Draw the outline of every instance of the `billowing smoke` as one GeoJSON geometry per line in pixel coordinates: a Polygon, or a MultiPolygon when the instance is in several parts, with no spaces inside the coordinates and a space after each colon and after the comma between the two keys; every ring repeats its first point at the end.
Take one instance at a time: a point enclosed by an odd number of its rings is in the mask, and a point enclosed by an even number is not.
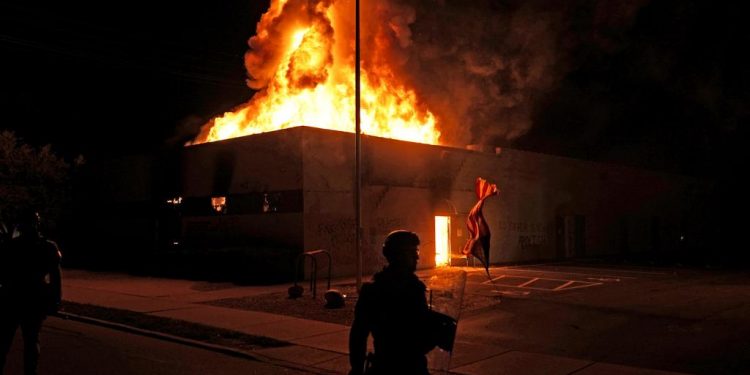
{"type": "Polygon", "coordinates": [[[369,58],[388,59],[416,91],[418,95],[437,116],[444,143],[457,144],[512,141],[527,132],[533,125],[532,120],[538,98],[551,90],[586,57],[586,51],[592,48],[615,51],[620,47],[618,39],[630,26],[636,13],[646,0],[623,2],[612,0],[552,2],[548,1],[450,0],[364,0],[364,27],[368,30],[375,28],[381,31],[380,40],[365,39],[370,43],[389,42],[389,56],[367,56],[368,45],[363,45],[363,56],[366,65],[369,58]]]}
{"type": "MultiPolygon", "coordinates": [[[[441,144],[460,145],[475,143],[507,144],[527,133],[533,126],[533,120],[543,97],[553,91],[575,67],[586,61],[590,51],[617,51],[638,10],[647,0],[636,0],[625,3],[615,0],[576,0],[561,2],[521,0],[361,0],[362,65],[370,90],[380,89],[378,99],[370,101],[362,110],[371,111],[387,98],[398,108],[397,102],[416,99],[414,118],[437,118],[441,144]]],[[[354,58],[354,0],[274,0],[258,24],[257,34],[249,40],[250,49],[245,57],[249,87],[261,91],[232,116],[241,118],[242,123],[251,123],[272,112],[268,103],[292,96],[303,106],[307,100],[300,93],[325,86],[329,94],[346,98],[344,102],[336,103],[333,112],[352,112],[349,102],[353,96],[352,69],[354,58]],[[301,30],[311,30],[298,35],[301,30]]],[[[226,126],[235,136],[249,134],[245,125],[226,126]]],[[[317,121],[347,123],[349,119],[345,117],[317,121]]],[[[210,123],[198,139],[209,139],[210,123]]]]}
{"type": "MultiPolygon", "coordinates": [[[[314,2],[306,0],[291,0],[284,2],[273,1],[269,10],[261,20],[257,29],[264,31],[249,40],[250,51],[245,55],[245,65],[250,75],[248,85],[254,89],[261,89],[268,85],[282,61],[283,56],[287,51],[288,35],[291,31],[303,28],[313,28],[320,37],[315,40],[321,45],[316,46],[316,51],[325,51],[324,58],[312,65],[290,70],[299,74],[289,79],[295,81],[301,81],[304,87],[312,87],[324,81],[328,70],[324,68],[331,63],[332,57],[333,25],[330,24],[325,12],[331,5],[334,0],[325,0],[314,2]]],[[[295,60],[309,61],[310,56],[304,56],[295,60]]]]}

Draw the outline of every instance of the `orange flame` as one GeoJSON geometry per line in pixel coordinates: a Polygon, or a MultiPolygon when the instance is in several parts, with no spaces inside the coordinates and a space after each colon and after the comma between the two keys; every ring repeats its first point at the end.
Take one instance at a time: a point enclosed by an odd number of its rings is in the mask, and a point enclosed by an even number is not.
{"type": "MultiPolygon", "coordinates": [[[[355,94],[354,90],[353,9],[350,2],[331,0],[272,0],[270,7],[258,23],[255,36],[250,39],[251,50],[246,54],[245,61],[250,77],[247,85],[258,90],[250,101],[208,122],[191,144],[204,143],[303,125],[350,132],[354,131],[355,94]]],[[[388,43],[378,43],[384,35],[374,35],[375,51],[367,51],[372,57],[361,71],[361,127],[364,134],[430,144],[438,144],[440,133],[436,128],[436,118],[428,109],[421,107],[415,91],[402,84],[384,58],[378,58],[378,54],[385,54],[388,43]]],[[[385,24],[381,33],[396,32],[385,24]]]]}

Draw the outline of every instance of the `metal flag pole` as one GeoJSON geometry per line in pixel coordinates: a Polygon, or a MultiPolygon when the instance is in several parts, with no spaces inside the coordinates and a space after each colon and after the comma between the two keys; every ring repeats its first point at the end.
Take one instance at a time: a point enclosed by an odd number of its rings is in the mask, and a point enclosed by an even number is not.
{"type": "Polygon", "coordinates": [[[355,3],[355,66],[355,199],[356,245],[356,285],[358,293],[361,289],[363,268],[362,266],[361,225],[361,146],[360,101],[360,55],[361,51],[360,44],[360,1],[356,0],[355,3]]]}

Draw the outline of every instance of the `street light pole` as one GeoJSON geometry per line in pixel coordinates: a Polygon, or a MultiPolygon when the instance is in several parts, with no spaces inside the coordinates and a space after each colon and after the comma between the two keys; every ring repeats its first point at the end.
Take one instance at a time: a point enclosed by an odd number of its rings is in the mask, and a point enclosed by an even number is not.
{"type": "Polygon", "coordinates": [[[356,245],[356,283],[357,291],[361,291],[363,273],[361,236],[362,232],[361,201],[361,141],[360,94],[361,89],[360,84],[360,56],[361,52],[360,43],[360,0],[355,0],[355,25],[356,29],[355,34],[355,128],[355,199],[356,245]]]}

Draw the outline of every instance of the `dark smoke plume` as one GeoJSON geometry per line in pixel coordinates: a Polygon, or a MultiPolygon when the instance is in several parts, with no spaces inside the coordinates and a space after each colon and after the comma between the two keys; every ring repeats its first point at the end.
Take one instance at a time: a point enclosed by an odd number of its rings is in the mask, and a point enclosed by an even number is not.
{"type": "Polygon", "coordinates": [[[616,51],[620,46],[619,38],[630,26],[635,15],[646,0],[623,2],[614,0],[553,2],[547,1],[497,1],[487,0],[469,1],[447,0],[390,0],[373,2],[364,10],[377,13],[373,19],[390,26],[393,56],[381,56],[396,63],[422,99],[441,121],[442,141],[451,144],[506,142],[516,139],[529,131],[538,98],[555,88],[566,74],[584,59],[586,49],[594,48],[606,51],[616,51]]]}

